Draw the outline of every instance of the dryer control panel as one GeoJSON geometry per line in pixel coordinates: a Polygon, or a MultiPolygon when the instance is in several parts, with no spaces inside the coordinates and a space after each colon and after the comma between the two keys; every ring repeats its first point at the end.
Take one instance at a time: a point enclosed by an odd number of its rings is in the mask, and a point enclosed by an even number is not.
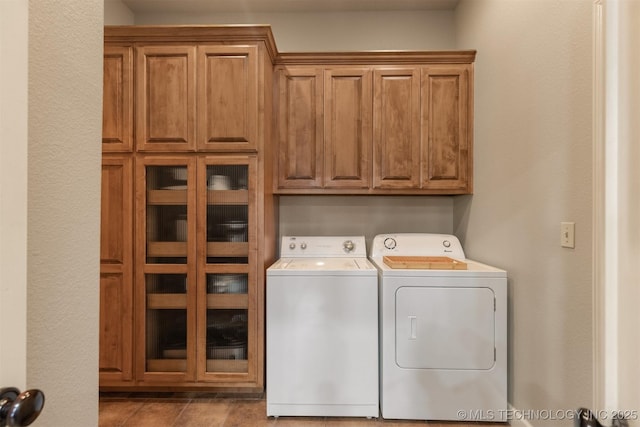
{"type": "Polygon", "coordinates": [[[381,257],[385,255],[414,256],[446,256],[457,259],[465,259],[464,251],[457,237],[453,235],[441,234],[419,233],[398,233],[394,234],[384,234],[375,236],[371,249],[370,257],[381,257]]]}

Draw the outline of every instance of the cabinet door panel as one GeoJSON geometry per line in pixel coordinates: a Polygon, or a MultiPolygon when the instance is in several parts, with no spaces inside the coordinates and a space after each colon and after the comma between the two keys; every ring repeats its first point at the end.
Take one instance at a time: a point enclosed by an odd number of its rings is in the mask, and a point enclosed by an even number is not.
{"type": "Polygon", "coordinates": [[[137,49],[137,93],[136,132],[138,149],[144,151],[191,151],[195,149],[195,47],[176,46],[172,47],[158,47],[142,46],[137,49]]]}
{"type": "Polygon", "coordinates": [[[198,51],[198,148],[202,150],[230,151],[247,150],[257,150],[258,85],[257,58],[259,50],[254,46],[199,46],[198,51]]]}
{"type": "Polygon", "coordinates": [[[104,152],[130,152],[133,148],[133,115],[132,100],[133,88],[132,47],[105,46],[104,51],[103,88],[103,115],[102,148],[104,152]]]}
{"type": "Polygon", "coordinates": [[[101,382],[106,381],[130,380],[132,376],[132,304],[130,280],[124,274],[116,273],[102,273],[100,277],[100,337],[99,365],[101,382]]]}
{"type": "Polygon", "coordinates": [[[132,182],[132,161],[130,157],[114,157],[103,158],[102,175],[101,220],[101,242],[100,255],[101,259],[100,294],[100,339],[99,358],[100,384],[117,383],[131,380],[133,367],[132,350],[133,322],[133,245],[132,235],[133,229],[132,182]]]}
{"type": "Polygon", "coordinates": [[[402,69],[380,69],[375,71],[374,76],[374,173],[374,189],[392,189],[419,188],[420,136],[419,130],[420,110],[420,80],[419,70],[415,68],[406,68],[402,69]]]}
{"type": "Polygon", "coordinates": [[[470,67],[466,65],[460,66],[429,66],[422,71],[422,137],[423,141],[422,160],[422,187],[426,189],[450,189],[471,190],[471,176],[468,168],[470,161],[471,130],[469,121],[470,115],[469,111],[472,101],[469,96],[470,67]]]}
{"type": "Polygon", "coordinates": [[[276,140],[278,144],[278,188],[322,188],[323,152],[322,97],[323,80],[321,68],[294,68],[280,69],[277,74],[278,92],[276,98],[278,120],[276,128],[276,140]]]}
{"type": "Polygon", "coordinates": [[[371,71],[367,69],[339,69],[325,71],[324,113],[325,135],[324,188],[368,188],[370,181],[371,137],[371,71]]]}

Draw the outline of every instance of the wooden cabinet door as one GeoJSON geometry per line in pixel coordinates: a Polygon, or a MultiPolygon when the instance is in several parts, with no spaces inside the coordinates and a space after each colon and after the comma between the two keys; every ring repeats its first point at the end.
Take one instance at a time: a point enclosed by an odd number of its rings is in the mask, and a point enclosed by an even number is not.
{"type": "Polygon", "coordinates": [[[136,159],[136,245],[135,300],[136,380],[156,385],[172,385],[195,380],[196,372],[196,181],[195,177],[196,169],[194,156],[141,156],[136,159]]]}
{"type": "Polygon", "coordinates": [[[468,193],[472,191],[472,110],[473,104],[471,82],[471,65],[436,65],[425,67],[422,71],[422,151],[421,155],[422,169],[422,188],[432,190],[444,190],[452,192],[468,193]]]}
{"type": "Polygon", "coordinates": [[[260,292],[262,285],[257,278],[258,237],[260,233],[258,222],[258,189],[257,170],[258,160],[256,154],[242,155],[223,155],[199,156],[197,167],[198,190],[197,205],[197,300],[197,380],[222,386],[253,385],[262,385],[263,345],[262,341],[264,332],[263,321],[260,315],[263,302],[260,292]]]}
{"type": "Polygon", "coordinates": [[[198,47],[198,98],[197,113],[198,149],[213,151],[253,151],[257,150],[258,126],[258,89],[264,85],[258,81],[258,48],[253,46],[203,45],[198,47]]]}
{"type": "Polygon", "coordinates": [[[277,188],[284,189],[322,188],[323,156],[323,84],[322,69],[314,67],[290,67],[288,68],[279,68],[276,73],[277,90],[275,96],[277,120],[275,128],[275,140],[278,144],[277,173],[277,188]]]}
{"type": "Polygon", "coordinates": [[[100,382],[102,386],[108,383],[118,383],[132,380],[133,340],[133,289],[132,285],[133,259],[133,241],[132,237],[133,225],[132,191],[133,187],[132,174],[132,159],[128,157],[104,157],[102,168],[101,218],[100,277],[100,311],[99,360],[100,382]]]}
{"type": "Polygon", "coordinates": [[[374,111],[373,115],[374,127],[373,145],[374,149],[373,172],[373,189],[419,189],[420,180],[420,76],[418,67],[407,68],[377,69],[374,73],[374,111]]]}
{"type": "Polygon", "coordinates": [[[196,79],[195,46],[143,46],[136,48],[136,137],[137,149],[141,151],[195,151],[195,115],[196,111],[195,88],[196,79]]]}
{"type": "Polygon", "coordinates": [[[329,69],[324,71],[324,139],[324,188],[368,188],[370,184],[371,158],[372,143],[371,139],[372,113],[371,99],[372,95],[371,72],[370,68],[358,68],[354,69],[329,69]]]}
{"type": "Polygon", "coordinates": [[[103,115],[102,148],[103,152],[129,152],[133,150],[133,70],[132,63],[133,53],[131,47],[121,46],[105,46],[104,51],[103,80],[103,115]]]}

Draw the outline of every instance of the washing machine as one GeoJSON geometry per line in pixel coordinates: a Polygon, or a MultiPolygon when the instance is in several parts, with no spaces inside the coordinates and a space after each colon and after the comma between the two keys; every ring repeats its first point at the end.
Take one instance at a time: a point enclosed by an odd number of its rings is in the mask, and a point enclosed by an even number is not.
{"type": "Polygon", "coordinates": [[[507,274],[504,270],[467,259],[459,241],[454,235],[411,233],[376,235],[371,246],[370,259],[378,270],[379,282],[380,350],[380,406],[382,418],[389,419],[439,420],[456,421],[507,421],[507,274]]]}
{"type": "Polygon", "coordinates": [[[379,417],[378,346],[378,281],[377,270],[367,258],[364,236],[284,236],[281,242],[280,259],[267,269],[266,290],[266,394],[267,416],[312,416],[379,417]]]}

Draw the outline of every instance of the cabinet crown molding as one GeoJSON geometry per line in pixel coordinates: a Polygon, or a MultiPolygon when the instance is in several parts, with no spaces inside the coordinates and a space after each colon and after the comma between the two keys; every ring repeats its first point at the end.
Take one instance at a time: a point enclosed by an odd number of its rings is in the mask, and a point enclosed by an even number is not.
{"type": "Polygon", "coordinates": [[[104,39],[106,43],[151,43],[155,42],[165,44],[175,42],[193,43],[202,42],[211,42],[228,43],[230,39],[236,42],[264,42],[267,51],[272,61],[279,55],[270,25],[126,25],[124,26],[104,26],[104,39]]]}
{"type": "Polygon", "coordinates": [[[449,64],[466,63],[474,63],[476,54],[475,50],[410,51],[406,50],[387,50],[328,52],[279,52],[276,45],[270,25],[265,24],[259,25],[138,25],[104,26],[104,40],[108,43],[155,43],[208,42],[223,43],[231,41],[238,42],[263,42],[272,62],[276,65],[333,64],[364,64],[368,65],[391,64],[430,64],[445,63],[449,64]]]}

